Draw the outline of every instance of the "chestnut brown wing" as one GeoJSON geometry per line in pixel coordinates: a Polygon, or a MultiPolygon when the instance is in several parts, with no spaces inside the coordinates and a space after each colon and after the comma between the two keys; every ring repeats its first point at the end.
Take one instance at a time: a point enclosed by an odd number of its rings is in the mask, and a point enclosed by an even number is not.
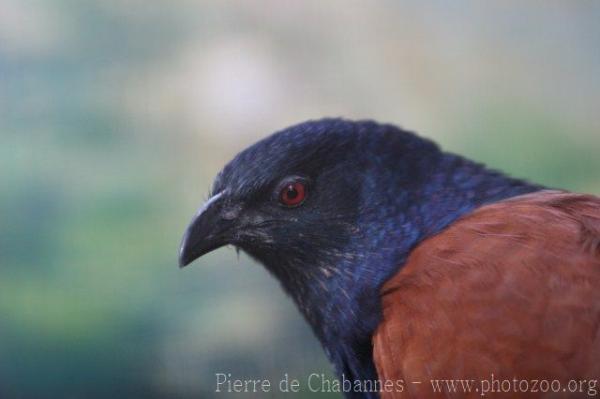
{"type": "MultiPolygon", "coordinates": [[[[442,232],[426,240],[413,250],[404,267],[382,289],[383,320],[373,336],[374,360],[381,380],[403,380],[404,392],[382,393],[382,398],[473,397],[481,398],[481,392],[464,393],[460,386],[455,393],[434,394],[431,379],[472,379],[479,390],[486,387],[480,380],[527,379],[531,387],[535,380],[560,380],[564,389],[569,380],[600,379],[600,199],[593,196],[553,191],[541,191],[482,207],[456,222],[442,232]]],[[[585,382],[582,393],[561,392],[557,397],[585,397],[585,382]]],[[[512,393],[505,397],[545,397],[539,392],[526,395],[512,393]]]]}

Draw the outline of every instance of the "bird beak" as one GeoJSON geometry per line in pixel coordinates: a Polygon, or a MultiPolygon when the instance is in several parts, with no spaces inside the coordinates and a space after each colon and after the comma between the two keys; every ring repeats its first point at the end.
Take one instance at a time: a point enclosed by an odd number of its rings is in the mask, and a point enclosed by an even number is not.
{"type": "Polygon", "coordinates": [[[222,211],[223,205],[222,201],[223,191],[211,197],[197,213],[189,225],[183,237],[180,248],[179,259],[179,267],[184,267],[203,255],[223,246],[228,244],[231,228],[233,224],[231,218],[222,218],[222,211]]]}

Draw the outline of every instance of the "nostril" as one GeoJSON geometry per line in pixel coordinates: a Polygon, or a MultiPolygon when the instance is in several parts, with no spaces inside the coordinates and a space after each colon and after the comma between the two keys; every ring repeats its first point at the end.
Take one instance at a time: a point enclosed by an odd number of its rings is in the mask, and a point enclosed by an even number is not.
{"type": "Polygon", "coordinates": [[[237,205],[235,205],[222,211],[221,217],[226,220],[231,220],[236,219],[239,215],[241,211],[241,206],[237,205]]]}

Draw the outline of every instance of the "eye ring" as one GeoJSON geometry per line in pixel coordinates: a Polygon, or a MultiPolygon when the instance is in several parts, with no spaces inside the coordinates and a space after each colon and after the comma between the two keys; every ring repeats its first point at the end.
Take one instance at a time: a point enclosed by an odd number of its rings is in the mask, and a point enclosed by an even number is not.
{"type": "Polygon", "coordinates": [[[300,205],[305,201],[307,194],[307,185],[305,181],[301,179],[294,180],[289,180],[282,184],[279,189],[279,202],[284,206],[290,208],[296,207],[300,205]]]}

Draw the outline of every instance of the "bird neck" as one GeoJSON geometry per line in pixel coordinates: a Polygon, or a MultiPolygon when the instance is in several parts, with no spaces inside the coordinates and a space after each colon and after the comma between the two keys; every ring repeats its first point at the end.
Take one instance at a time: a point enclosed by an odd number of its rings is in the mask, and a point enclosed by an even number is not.
{"type": "Polygon", "coordinates": [[[372,185],[364,188],[361,203],[374,206],[363,206],[354,223],[356,232],[341,251],[315,251],[313,258],[305,260],[305,268],[315,267],[321,264],[324,258],[336,268],[329,270],[329,276],[318,273],[293,273],[295,265],[281,266],[286,254],[278,254],[269,259],[262,259],[266,266],[281,282],[285,290],[292,296],[300,310],[310,324],[340,376],[353,380],[376,380],[377,375],[372,358],[372,335],[381,320],[380,290],[384,283],[402,268],[412,249],[425,239],[441,231],[457,219],[480,206],[541,189],[536,185],[512,178],[456,155],[440,152],[438,157],[411,171],[413,182],[415,173],[419,176],[417,185],[408,185],[393,170],[397,165],[379,164],[369,175],[386,177],[372,181],[372,185]]]}

